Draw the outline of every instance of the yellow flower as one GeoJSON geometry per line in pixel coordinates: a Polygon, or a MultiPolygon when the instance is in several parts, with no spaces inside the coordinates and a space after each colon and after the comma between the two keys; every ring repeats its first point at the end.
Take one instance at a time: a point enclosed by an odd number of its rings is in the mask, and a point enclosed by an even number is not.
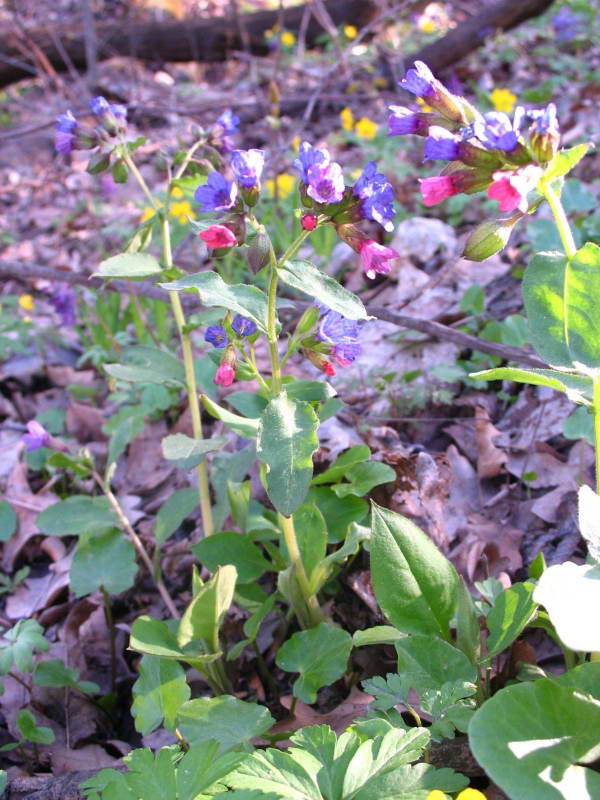
{"type": "Polygon", "coordinates": [[[427,797],[427,800],[446,800],[447,796],[443,791],[436,789],[430,792],[427,797]]]}
{"type": "Polygon", "coordinates": [[[342,128],[347,131],[352,131],[354,124],[354,116],[352,111],[349,107],[345,107],[340,113],[340,117],[342,128]]]}
{"type": "MultiPolygon", "coordinates": [[[[294,188],[296,180],[295,176],[287,173],[279,174],[276,179],[277,191],[279,198],[284,199],[290,195],[294,188]]],[[[272,179],[268,179],[265,184],[267,189],[271,195],[275,195],[275,183],[272,179]]]]}
{"type": "Polygon", "coordinates": [[[282,46],[292,48],[296,42],[296,37],[292,32],[288,31],[284,31],[281,35],[281,42],[282,46]]]}
{"type": "Polygon", "coordinates": [[[355,125],[355,131],[358,137],[370,139],[375,137],[378,128],[378,124],[366,117],[362,117],[355,125]]]}
{"type": "Polygon", "coordinates": [[[183,200],[183,201],[172,203],[169,211],[169,215],[177,218],[180,224],[184,224],[188,221],[188,217],[193,217],[194,215],[192,207],[188,200],[183,200]]]}
{"type": "Polygon", "coordinates": [[[357,28],[353,25],[345,25],[343,28],[343,32],[347,39],[351,40],[355,39],[358,33],[357,28]]]}
{"type": "Polygon", "coordinates": [[[508,89],[503,89],[495,88],[490,95],[490,99],[496,111],[510,113],[512,112],[518,97],[508,89]]]}
{"type": "Polygon", "coordinates": [[[299,148],[301,141],[301,137],[297,135],[292,139],[291,144],[290,142],[292,148],[295,152],[299,152],[299,148]]]}
{"type": "Polygon", "coordinates": [[[471,788],[466,788],[457,795],[456,800],[486,800],[486,796],[478,790],[471,788]]]}
{"type": "Polygon", "coordinates": [[[418,97],[416,99],[417,104],[420,106],[422,111],[424,112],[428,112],[428,113],[433,111],[433,108],[426,103],[422,98],[418,97]]]}
{"type": "Polygon", "coordinates": [[[26,311],[30,311],[34,310],[35,302],[33,298],[30,294],[22,294],[19,298],[18,302],[22,309],[26,311]]]}
{"type": "Polygon", "coordinates": [[[436,26],[433,20],[424,16],[419,18],[418,26],[421,31],[425,33],[432,33],[436,31],[436,26]]]}
{"type": "Polygon", "coordinates": [[[149,206],[146,206],[143,210],[143,211],[142,215],[140,219],[140,223],[144,223],[150,219],[154,216],[155,212],[153,208],[149,206]]]}
{"type": "Polygon", "coordinates": [[[171,193],[171,197],[178,199],[184,197],[184,193],[182,189],[180,187],[176,186],[172,189],[171,193]]]}

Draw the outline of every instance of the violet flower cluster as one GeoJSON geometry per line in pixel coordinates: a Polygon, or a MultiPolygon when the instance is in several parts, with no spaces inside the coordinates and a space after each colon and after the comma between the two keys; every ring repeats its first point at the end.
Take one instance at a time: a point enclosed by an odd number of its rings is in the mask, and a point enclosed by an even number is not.
{"type": "Polygon", "coordinates": [[[400,106],[391,106],[392,115],[389,120],[389,136],[415,134],[425,137],[424,154],[426,159],[449,162],[439,176],[421,179],[420,187],[424,204],[430,207],[457,193],[470,193],[486,190],[489,197],[497,200],[501,211],[519,210],[524,214],[528,209],[527,195],[541,177],[543,168],[556,154],[560,141],[560,136],[555,107],[552,103],[542,110],[526,111],[521,107],[516,108],[512,121],[505,113],[493,112],[482,114],[462,97],[453,94],[439,82],[424,63],[418,61],[398,85],[420,98],[432,108],[432,112],[414,111],[400,106]]]}

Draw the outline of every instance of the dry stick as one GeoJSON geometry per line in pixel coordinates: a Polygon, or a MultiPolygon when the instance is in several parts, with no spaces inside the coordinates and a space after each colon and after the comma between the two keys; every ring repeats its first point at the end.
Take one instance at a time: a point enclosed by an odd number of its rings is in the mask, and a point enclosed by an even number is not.
{"type": "MultiPolygon", "coordinates": [[[[484,340],[434,321],[397,313],[386,308],[367,305],[367,312],[371,315],[405,328],[418,331],[437,339],[450,341],[461,347],[475,350],[536,368],[547,368],[547,364],[523,349],[484,340]]],[[[94,288],[103,288],[126,293],[130,291],[128,282],[115,280],[108,284],[101,280],[76,273],[50,269],[46,267],[18,262],[0,260],[0,278],[10,276],[24,280],[38,278],[67,282],[72,285],[88,285],[94,288]]],[[[169,302],[165,291],[145,282],[136,284],[138,295],[169,302]]],[[[198,300],[190,295],[181,295],[181,301],[185,308],[197,308],[198,300]]],[[[311,304],[296,302],[297,308],[303,310],[311,304]]]]}
{"type": "Polygon", "coordinates": [[[159,592],[167,609],[174,619],[179,619],[180,615],[172,599],[161,578],[156,577],[155,573],[154,566],[141,540],[134,530],[131,524],[125,515],[117,499],[110,488],[96,471],[92,471],[92,475],[111,505],[117,516],[123,528],[131,540],[137,552],[147,569],[159,592]]]}

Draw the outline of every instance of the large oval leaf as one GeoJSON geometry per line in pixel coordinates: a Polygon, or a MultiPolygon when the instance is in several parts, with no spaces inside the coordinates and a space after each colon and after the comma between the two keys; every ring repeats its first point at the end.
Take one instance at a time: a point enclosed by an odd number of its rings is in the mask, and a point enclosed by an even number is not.
{"type": "Polygon", "coordinates": [[[437,634],[447,639],[449,635],[449,624],[457,609],[459,585],[459,577],[453,566],[443,555],[429,538],[414,523],[398,514],[373,504],[371,538],[371,572],[374,591],[379,605],[392,624],[401,631],[407,633],[437,634]]]}
{"type": "Polygon", "coordinates": [[[308,260],[287,261],[278,271],[281,281],[313,298],[349,319],[358,320],[368,320],[368,315],[361,300],[355,295],[340,285],[338,281],[322,272],[308,260]]]}
{"type": "Polygon", "coordinates": [[[161,266],[154,256],[148,253],[121,253],[121,254],[111,257],[101,262],[98,271],[94,273],[94,276],[102,278],[144,278],[155,274],[161,272],[161,266]]]}

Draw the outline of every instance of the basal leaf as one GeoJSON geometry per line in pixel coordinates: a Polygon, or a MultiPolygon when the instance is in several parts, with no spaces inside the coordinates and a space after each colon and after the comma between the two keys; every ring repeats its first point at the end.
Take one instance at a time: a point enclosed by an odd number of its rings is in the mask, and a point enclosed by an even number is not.
{"type": "Polygon", "coordinates": [[[198,505],[198,492],[196,488],[183,488],[175,491],[163,504],[160,508],[156,517],[154,532],[154,536],[158,545],[162,545],[181,525],[185,519],[191,515],[198,505]]]}
{"type": "Polygon", "coordinates": [[[519,635],[535,613],[537,605],[533,598],[535,585],[529,582],[517,583],[504,591],[496,600],[493,607],[487,615],[487,624],[489,631],[487,643],[488,653],[487,658],[489,659],[506,649],[519,635]]]}
{"type": "Polygon", "coordinates": [[[190,697],[191,691],[186,679],[184,670],[177,661],[144,654],[138,665],[138,677],[132,688],[133,700],[131,711],[135,721],[136,730],[145,735],[156,729],[164,721],[165,728],[170,731],[174,731],[176,715],[179,709],[190,697]]]}
{"type": "Polygon", "coordinates": [[[138,568],[136,562],[134,545],[120,530],[112,529],[107,531],[96,533],[85,533],[79,538],[70,569],[70,587],[76,597],[81,597],[102,587],[110,594],[118,594],[129,589],[133,585],[138,568]]]}
{"type": "Polygon", "coordinates": [[[600,566],[587,564],[578,564],[568,561],[546,568],[533,592],[533,599],[545,607],[558,635],[567,647],[573,650],[585,652],[600,652],[600,624],[592,609],[600,608],[600,566]]]}
{"type": "Polygon", "coordinates": [[[443,684],[458,681],[475,683],[477,675],[476,670],[463,652],[447,642],[431,636],[413,635],[396,641],[395,645],[398,656],[398,672],[407,683],[420,694],[428,690],[440,688],[443,684]]]}
{"type": "Polygon", "coordinates": [[[222,449],[227,442],[227,437],[218,436],[207,439],[195,439],[182,433],[175,433],[163,438],[161,444],[163,454],[166,459],[173,462],[181,469],[188,470],[197,466],[204,458],[207,453],[222,449]]]}
{"type": "Polygon", "coordinates": [[[53,505],[41,512],[37,518],[37,526],[42,533],[55,536],[79,536],[85,534],[104,532],[118,525],[118,520],[108,501],[105,497],[93,497],[82,495],[73,495],[68,498],[53,505]]]}
{"type": "Polygon", "coordinates": [[[271,400],[260,419],[257,442],[257,455],[267,466],[267,489],[269,497],[279,512],[288,516],[305,501],[311,481],[313,468],[312,455],[319,446],[317,434],[318,418],[309,404],[301,401],[293,401],[283,392],[271,400]]]}
{"type": "Polygon", "coordinates": [[[527,370],[509,367],[501,367],[469,374],[473,378],[489,380],[508,380],[516,382],[542,386],[564,392],[575,402],[583,403],[592,399],[592,379],[584,376],[573,375],[550,369],[535,369],[527,370]]]}
{"type": "Polygon", "coordinates": [[[204,538],[201,542],[192,546],[192,552],[206,568],[213,572],[220,566],[228,564],[232,565],[237,569],[239,583],[246,583],[256,580],[267,571],[273,569],[272,564],[266,560],[258,546],[245,534],[238,533],[231,531],[223,531],[204,538]]]}
{"type": "Polygon", "coordinates": [[[154,256],[148,253],[122,253],[104,260],[100,263],[100,267],[98,271],[94,273],[94,277],[107,278],[145,278],[156,274],[162,271],[159,263],[154,256]]]}
{"type": "Polygon", "coordinates": [[[213,698],[203,697],[188,701],[180,709],[177,715],[177,726],[185,738],[192,746],[211,740],[218,742],[221,753],[239,745],[246,745],[250,740],[263,734],[275,723],[267,708],[254,703],[242,701],[228,694],[213,698]]]}
{"type": "Polygon", "coordinates": [[[130,382],[155,383],[159,384],[168,383],[185,384],[185,373],[183,363],[173,355],[163,350],[154,347],[143,345],[135,345],[124,349],[122,355],[122,363],[105,364],[104,369],[112,377],[130,382]]]}

